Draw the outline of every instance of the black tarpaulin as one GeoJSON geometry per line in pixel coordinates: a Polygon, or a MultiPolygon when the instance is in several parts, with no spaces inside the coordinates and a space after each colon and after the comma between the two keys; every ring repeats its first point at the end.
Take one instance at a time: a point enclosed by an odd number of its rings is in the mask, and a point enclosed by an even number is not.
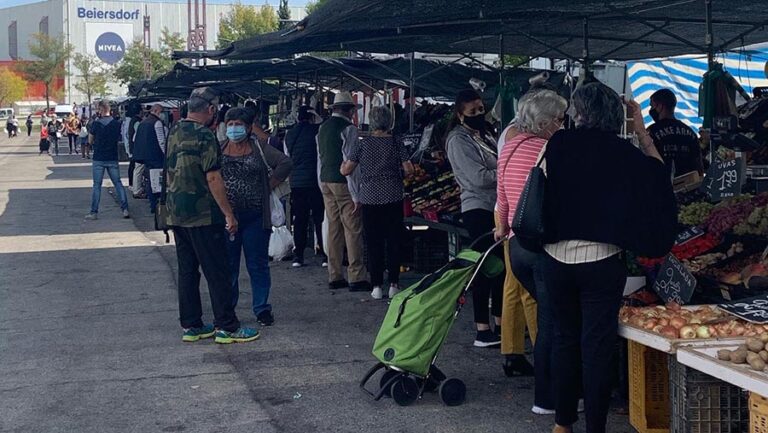
{"type": "MultiPolygon", "coordinates": [[[[300,53],[341,50],[384,53],[428,52],[433,53],[499,53],[555,58],[628,60],[706,52],[706,17],[705,0],[485,0],[476,1],[455,0],[328,0],[324,6],[291,29],[234,42],[226,49],[205,54],[211,58],[248,59],[284,58],[300,53]],[[585,30],[588,37],[588,54],[585,50],[585,30]]],[[[768,40],[768,3],[764,0],[712,0],[713,49],[719,51],[768,40]]],[[[181,57],[193,55],[189,53],[177,53],[181,57]]]]}

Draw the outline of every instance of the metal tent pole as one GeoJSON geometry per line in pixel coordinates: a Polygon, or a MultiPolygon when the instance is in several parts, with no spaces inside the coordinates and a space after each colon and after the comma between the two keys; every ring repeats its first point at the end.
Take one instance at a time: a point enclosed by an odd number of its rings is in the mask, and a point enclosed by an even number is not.
{"type": "Polygon", "coordinates": [[[584,75],[583,80],[585,80],[589,77],[590,71],[590,63],[589,40],[589,23],[588,18],[584,18],[583,23],[583,50],[582,54],[583,60],[583,67],[584,75]]]}
{"type": "Polygon", "coordinates": [[[409,108],[409,133],[414,133],[414,122],[415,88],[414,64],[415,54],[416,53],[412,52],[410,58],[410,65],[409,90],[410,94],[409,95],[410,99],[409,108]]]}
{"type": "MultiPolygon", "coordinates": [[[[499,80],[498,91],[499,95],[500,95],[505,83],[504,82],[505,56],[504,58],[504,35],[500,33],[499,38],[499,53],[500,61],[499,80]]],[[[499,112],[501,128],[502,130],[504,127],[504,104],[503,101],[500,105],[500,114],[499,112]]]]}
{"type": "Polygon", "coordinates": [[[712,70],[714,63],[714,46],[713,33],[712,10],[712,0],[704,0],[705,8],[705,16],[706,28],[705,43],[707,51],[708,67],[709,70],[712,70]]]}

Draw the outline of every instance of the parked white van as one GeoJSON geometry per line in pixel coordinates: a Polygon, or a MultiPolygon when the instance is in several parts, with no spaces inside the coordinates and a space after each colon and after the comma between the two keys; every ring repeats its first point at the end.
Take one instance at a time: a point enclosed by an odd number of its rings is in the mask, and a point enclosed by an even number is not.
{"type": "Polygon", "coordinates": [[[0,108],[0,120],[6,120],[14,114],[14,109],[12,108],[0,108]]]}

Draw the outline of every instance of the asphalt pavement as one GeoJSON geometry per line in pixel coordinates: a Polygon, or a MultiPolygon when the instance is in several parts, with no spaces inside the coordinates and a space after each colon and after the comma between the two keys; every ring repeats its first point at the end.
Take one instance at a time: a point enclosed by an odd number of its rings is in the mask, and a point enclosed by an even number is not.
{"type": "MultiPolygon", "coordinates": [[[[312,256],[304,268],[293,270],[288,262],[272,263],[272,301],[276,322],[256,342],[237,345],[215,345],[212,340],[182,344],[175,285],[175,251],[153,227],[146,200],[130,200],[131,219],[123,219],[111,192],[111,183],[105,179],[98,221],[83,221],[89,210],[92,180],[90,162],[76,155],[38,156],[36,136],[0,139],[0,404],[0,432],[266,432],[418,432],[422,433],[483,432],[525,433],[550,431],[554,417],[532,415],[533,378],[505,378],[498,350],[472,348],[471,305],[464,311],[449,337],[438,363],[448,376],[462,378],[468,386],[467,402],[459,407],[445,407],[435,394],[427,394],[411,407],[398,407],[390,398],[375,402],[357,387],[362,376],[376,362],[369,352],[388,304],[373,300],[366,294],[326,289],[326,272],[312,256]]],[[[250,288],[244,266],[241,271],[241,301],[237,313],[245,326],[258,326],[249,308],[250,288]]],[[[609,432],[631,432],[627,416],[611,412],[609,432]]],[[[212,320],[207,292],[203,285],[204,319],[212,320]]],[[[121,166],[123,181],[127,186],[126,165],[121,166]]]]}

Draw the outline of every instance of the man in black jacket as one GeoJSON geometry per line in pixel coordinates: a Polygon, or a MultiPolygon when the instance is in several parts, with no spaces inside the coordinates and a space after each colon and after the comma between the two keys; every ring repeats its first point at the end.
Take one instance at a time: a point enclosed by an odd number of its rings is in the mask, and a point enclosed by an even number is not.
{"type": "Polygon", "coordinates": [[[149,114],[137,127],[134,139],[134,160],[144,165],[144,189],[150,202],[150,209],[153,214],[155,211],[159,194],[152,191],[151,182],[151,176],[152,170],[162,170],[166,149],[166,130],[164,124],[160,118],[163,108],[160,104],[154,104],[151,109],[149,114]]]}
{"type": "Polygon", "coordinates": [[[322,248],[322,225],[324,217],[324,208],[323,197],[317,182],[317,147],[315,138],[318,132],[319,125],[314,123],[314,113],[306,106],[301,106],[298,111],[298,123],[287,132],[285,138],[286,149],[293,162],[293,170],[290,177],[291,193],[291,206],[293,217],[295,252],[293,267],[297,268],[304,265],[304,255],[307,244],[308,226],[311,214],[323,267],[327,266],[327,258],[322,248]]]}
{"type": "Polygon", "coordinates": [[[127,197],[120,178],[118,158],[118,145],[121,135],[121,123],[110,115],[110,104],[106,101],[100,101],[99,106],[100,118],[94,122],[89,131],[89,141],[93,148],[93,185],[91,209],[85,220],[97,220],[104,172],[108,173],[121,203],[122,214],[124,218],[129,218],[127,197]]]}

